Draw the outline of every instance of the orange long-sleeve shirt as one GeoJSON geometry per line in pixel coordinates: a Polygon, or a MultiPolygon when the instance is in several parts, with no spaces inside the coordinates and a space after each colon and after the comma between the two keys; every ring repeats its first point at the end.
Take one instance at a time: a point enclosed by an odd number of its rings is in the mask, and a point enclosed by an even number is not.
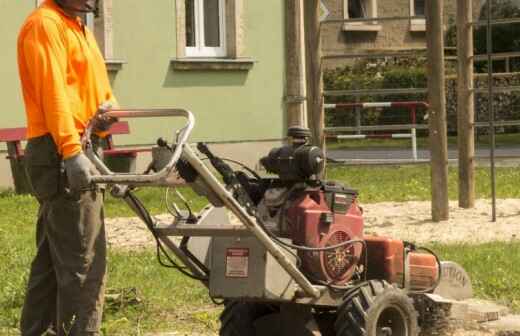
{"type": "Polygon", "coordinates": [[[78,19],[67,16],[53,0],[47,0],[30,15],[22,26],[18,39],[18,62],[27,119],[27,138],[33,138],[50,133],[63,157],[67,158],[73,156],[81,151],[80,134],[84,132],[87,122],[95,113],[100,104],[107,101],[117,104],[112,92],[104,60],[93,35],[78,19]]]}

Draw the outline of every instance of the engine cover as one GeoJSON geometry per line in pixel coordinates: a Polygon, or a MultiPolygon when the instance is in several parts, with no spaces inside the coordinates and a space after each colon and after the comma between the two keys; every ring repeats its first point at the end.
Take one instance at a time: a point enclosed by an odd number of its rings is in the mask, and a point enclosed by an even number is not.
{"type": "MultiPolygon", "coordinates": [[[[363,239],[363,224],[362,213],[357,204],[357,192],[346,188],[339,184],[329,183],[320,188],[309,188],[299,194],[298,198],[294,199],[287,210],[287,223],[293,242],[298,245],[314,248],[322,248],[339,244],[345,241],[363,239]]],[[[340,285],[347,283],[352,277],[359,262],[362,251],[362,243],[352,243],[354,244],[328,251],[300,251],[299,256],[302,262],[301,268],[308,278],[317,283],[325,282],[329,284],[340,285]]]]}

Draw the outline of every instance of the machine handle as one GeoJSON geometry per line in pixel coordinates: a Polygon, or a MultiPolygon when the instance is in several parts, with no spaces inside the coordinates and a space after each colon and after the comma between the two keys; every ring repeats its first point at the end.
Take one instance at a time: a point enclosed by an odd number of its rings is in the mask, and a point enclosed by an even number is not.
{"type": "Polygon", "coordinates": [[[87,156],[94,164],[101,174],[92,176],[92,183],[102,183],[126,185],[158,184],[170,175],[180,157],[195,124],[195,119],[193,113],[188,110],[182,109],[127,109],[123,110],[112,110],[103,114],[104,116],[118,118],[145,118],[168,117],[183,117],[187,119],[186,125],[174,133],[173,141],[176,145],[172,156],[168,164],[161,170],[153,174],[134,174],[118,173],[112,172],[96,154],[91,143],[91,136],[95,117],[89,123],[82,139],[83,149],[87,156]]]}

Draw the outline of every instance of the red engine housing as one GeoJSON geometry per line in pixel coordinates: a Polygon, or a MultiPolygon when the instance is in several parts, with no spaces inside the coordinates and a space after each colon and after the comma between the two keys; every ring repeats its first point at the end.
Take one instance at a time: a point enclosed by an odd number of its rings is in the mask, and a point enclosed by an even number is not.
{"type": "MultiPolygon", "coordinates": [[[[363,236],[363,223],[362,212],[357,203],[355,191],[349,190],[339,185],[332,185],[325,187],[305,190],[298,198],[293,201],[287,211],[287,224],[292,239],[295,244],[314,248],[321,248],[335,245],[348,240],[361,240],[363,236]]],[[[336,250],[315,252],[298,252],[302,262],[301,269],[313,282],[325,282],[337,285],[345,284],[351,279],[360,259],[363,249],[361,243],[355,243],[336,250]]]]}

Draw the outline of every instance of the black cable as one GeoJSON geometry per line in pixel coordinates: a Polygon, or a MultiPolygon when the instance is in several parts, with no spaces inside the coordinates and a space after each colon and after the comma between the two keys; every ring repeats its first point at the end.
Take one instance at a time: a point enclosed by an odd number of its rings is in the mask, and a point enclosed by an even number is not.
{"type": "Polygon", "coordinates": [[[195,280],[202,281],[208,281],[208,278],[199,277],[192,274],[186,271],[186,267],[183,267],[177,264],[168,253],[161,242],[159,238],[154,230],[154,222],[151,216],[147,210],[141,202],[132,192],[128,191],[124,198],[132,204],[128,204],[133,208],[152,234],[156,242],[156,247],[157,259],[160,265],[167,268],[171,268],[175,269],[180,272],[184,275],[195,280]],[[170,264],[165,263],[162,258],[163,255],[167,260],[170,264]]]}
{"type": "MultiPolygon", "coordinates": [[[[224,161],[230,162],[238,165],[244,169],[252,174],[256,179],[260,180],[263,178],[259,175],[253,170],[246,165],[238,161],[226,158],[218,157],[224,161]]],[[[205,157],[207,158],[202,158],[203,161],[209,160],[209,158],[205,157]]]]}

